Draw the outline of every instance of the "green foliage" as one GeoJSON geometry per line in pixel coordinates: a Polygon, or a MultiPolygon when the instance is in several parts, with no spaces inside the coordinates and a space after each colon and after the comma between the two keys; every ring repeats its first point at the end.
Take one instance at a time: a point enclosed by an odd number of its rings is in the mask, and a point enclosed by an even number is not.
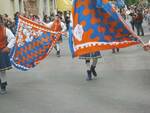
{"type": "Polygon", "coordinates": [[[125,3],[128,5],[136,4],[140,1],[138,0],[125,0],[125,3]]]}

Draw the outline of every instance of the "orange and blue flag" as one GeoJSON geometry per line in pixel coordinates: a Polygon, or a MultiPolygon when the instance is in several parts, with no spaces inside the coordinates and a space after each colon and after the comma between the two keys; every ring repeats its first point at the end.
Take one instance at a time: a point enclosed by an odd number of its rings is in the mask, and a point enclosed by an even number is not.
{"type": "Polygon", "coordinates": [[[115,9],[112,5],[108,0],[74,0],[73,3],[72,15],[72,19],[73,23],[70,30],[69,41],[70,48],[73,57],[78,57],[78,56],[98,51],[103,50],[111,49],[115,47],[120,48],[128,47],[129,46],[139,44],[142,42],[140,38],[136,35],[124,21],[120,15],[115,9]]]}
{"type": "Polygon", "coordinates": [[[20,16],[18,20],[17,30],[16,35],[16,43],[14,47],[11,52],[10,57],[12,65],[18,69],[25,71],[30,69],[34,67],[42,60],[48,55],[59,39],[61,35],[61,33],[59,32],[55,32],[44,26],[30,20],[24,17],[20,16]]]}

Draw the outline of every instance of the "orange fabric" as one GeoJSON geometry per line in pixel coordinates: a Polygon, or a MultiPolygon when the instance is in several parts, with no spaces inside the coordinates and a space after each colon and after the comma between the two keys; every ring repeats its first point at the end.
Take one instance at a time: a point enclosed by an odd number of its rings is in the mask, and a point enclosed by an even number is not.
{"type": "Polygon", "coordinates": [[[94,53],[95,52],[101,50],[112,49],[113,47],[114,46],[118,48],[122,48],[137,44],[139,44],[139,42],[129,42],[127,45],[127,43],[115,45],[105,44],[106,45],[103,44],[99,45],[95,48],[94,46],[91,46],[87,48],[82,48],[78,49],[75,53],[75,57],[81,55],[86,54],[91,52],[92,49],[94,53]]]}
{"type": "Polygon", "coordinates": [[[5,27],[1,26],[0,29],[0,49],[2,49],[6,47],[7,45],[6,31],[5,27]]]}
{"type": "Polygon", "coordinates": [[[56,20],[57,21],[54,21],[50,29],[55,32],[60,32],[62,30],[61,26],[61,22],[56,20]]]}
{"type": "Polygon", "coordinates": [[[108,0],[102,0],[104,4],[108,3],[108,0]]]}

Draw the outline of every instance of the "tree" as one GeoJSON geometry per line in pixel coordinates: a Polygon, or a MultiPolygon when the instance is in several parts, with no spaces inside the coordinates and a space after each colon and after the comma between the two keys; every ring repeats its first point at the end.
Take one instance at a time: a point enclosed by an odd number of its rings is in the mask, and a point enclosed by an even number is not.
{"type": "Polygon", "coordinates": [[[125,3],[128,5],[136,4],[140,1],[138,0],[125,0],[125,3]]]}

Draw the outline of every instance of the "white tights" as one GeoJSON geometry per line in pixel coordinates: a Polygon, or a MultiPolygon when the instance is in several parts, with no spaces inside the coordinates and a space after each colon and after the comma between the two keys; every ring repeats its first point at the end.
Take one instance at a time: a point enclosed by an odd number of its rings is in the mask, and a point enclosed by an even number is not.
{"type": "Polygon", "coordinates": [[[7,82],[6,71],[0,71],[0,78],[2,83],[7,82]]]}
{"type": "Polygon", "coordinates": [[[59,51],[60,51],[60,44],[58,43],[56,43],[56,50],[59,51]]]}
{"type": "Polygon", "coordinates": [[[86,60],[86,64],[87,70],[90,70],[91,66],[91,65],[97,67],[96,66],[98,61],[98,58],[92,58],[92,62],[93,60],[92,64],[90,64],[90,59],[86,60]]]}

